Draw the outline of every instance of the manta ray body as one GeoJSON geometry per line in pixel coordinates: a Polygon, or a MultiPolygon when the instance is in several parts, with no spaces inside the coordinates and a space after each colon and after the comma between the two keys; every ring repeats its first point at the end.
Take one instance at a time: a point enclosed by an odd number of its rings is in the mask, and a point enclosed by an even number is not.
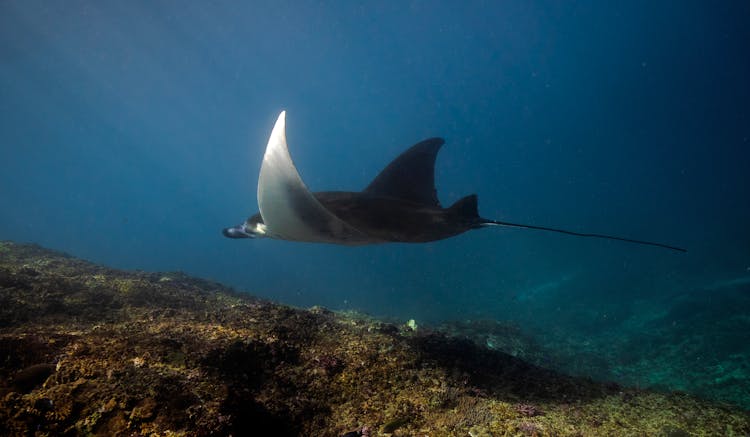
{"type": "Polygon", "coordinates": [[[285,112],[281,112],[272,131],[264,156],[257,186],[258,212],[239,225],[224,229],[223,234],[230,238],[255,238],[264,237],[292,241],[349,245],[359,245],[394,242],[409,243],[429,242],[453,237],[469,230],[490,226],[507,226],[543,230],[578,236],[603,238],[656,246],[679,251],[683,249],[658,243],[600,234],[579,233],[560,229],[498,221],[482,218],[478,214],[476,193],[466,196],[444,209],[438,199],[434,183],[434,167],[437,154],[445,141],[439,137],[422,141],[409,148],[386,166],[362,192],[329,191],[312,193],[303,182],[291,158],[287,144],[285,130],[285,112]]]}

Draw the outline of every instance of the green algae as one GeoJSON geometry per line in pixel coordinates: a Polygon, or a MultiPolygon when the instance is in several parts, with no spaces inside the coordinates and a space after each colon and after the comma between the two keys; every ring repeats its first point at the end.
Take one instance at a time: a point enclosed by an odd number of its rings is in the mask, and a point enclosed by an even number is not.
{"type": "MultiPolygon", "coordinates": [[[[707,402],[679,393],[659,393],[598,383],[534,366],[523,359],[488,348],[485,342],[473,342],[421,327],[417,332],[354,313],[339,314],[322,308],[296,309],[256,299],[211,282],[176,273],[125,272],[105,268],[31,246],[2,243],[7,250],[0,252],[0,352],[0,435],[274,435],[337,436],[366,427],[371,436],[507,436],[530,435],[590,436],[607,435],[747,435],[750,431],[750,416],[734,407],[707,402]],[[12,386],[13,377],[36,365],[52,374],[31,378],[33,385],[12,386]]],[[[509,327],[493,326],[493,342],[524,350],[509,327]]]]}

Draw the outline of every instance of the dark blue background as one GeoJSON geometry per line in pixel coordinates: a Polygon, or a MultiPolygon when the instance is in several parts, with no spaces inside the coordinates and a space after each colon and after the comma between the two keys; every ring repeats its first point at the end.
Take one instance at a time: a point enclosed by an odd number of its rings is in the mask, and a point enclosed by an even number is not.
{"type": "Polygon", "coordinates": [[[617,2],[302,2],[158,2],[2,1],[0,15],[0,238],[31,241],[116,267],[155,270],[183,270],[290,304],[353,308],[381,315],[431,320],[490,317],[540,325],[576,323],[567,308],[584,307],[623,322],[632,313],[631,304],[750,275],[750,49],[750,5],[746,2],[633,1],[617,2]],[[352,248],[271,241],[238,241],[222,238],[220,229],[238,223],[256,210],[256,182],[264,147],[277,114],[286,108],[290,150],[305,181],[313,190],[362,189],[399,151],[428,136],[442,136],[448,141],[437,161],[437,185],[443,205],[476,191],[483,217],[656,240],[688,247],[687,255],[652,248],[513,229],[484,229],[439,243],[352,248]]]}

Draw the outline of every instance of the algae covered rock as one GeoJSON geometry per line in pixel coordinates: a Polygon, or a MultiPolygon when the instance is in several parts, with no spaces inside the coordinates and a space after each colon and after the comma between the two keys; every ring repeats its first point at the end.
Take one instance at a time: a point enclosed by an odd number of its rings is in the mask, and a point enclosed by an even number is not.
{"type": "Polygon", "coordinates": [[[5,242],[0,245],[0,435],[169,435],[370,436],[641,435],[748,435],[750,420],[746,412],[679,394],[661,394],[603,384],[571,377],[530,364],[522,359],[531,349],[512,340],[512,331],[498,326],[490,340],[523,351],[512,357],[491,345],[428,329],[407,330],[353,313],[341,314],[317,306],[308,311],[270,303],[211,282],[176,273],[125,272],[101,267],[35,246],[5,242]]]}

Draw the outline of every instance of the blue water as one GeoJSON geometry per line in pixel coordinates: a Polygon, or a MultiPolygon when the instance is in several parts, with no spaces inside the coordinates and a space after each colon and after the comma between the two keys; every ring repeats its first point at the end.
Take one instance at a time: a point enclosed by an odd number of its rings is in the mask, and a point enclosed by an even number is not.
{"type": "MultiPolygon", "coordinates": [[[[746,2],[433,2],[89,2],[3,1],[0,12],[0,238],[34,242],[117,268],[183,271],[226,283],[251,293],[300,306],[320,305],[424,322],[482,318],[517,321],[525,329],[543,333],[546,329],[592,336],[622,332],[649,314],[668,313],[683,296],[708,305],[723,292],[738,296],[711,314],[718,320],[747,317],[750,306],[737,305],[750,291],[750,212],[750,5],[746,2]],[[416,141],[436,135],[447,139],[436,166],[438,195],[445,206],[466,194],[478,193],[482,217],[652,240],[687,247],[687,254],[623,243],[512,229],[484,229],[432,244],[344,247],[263,240],[228,240],[219,232],[256,212],[256,184],[264,147],[277,114],[285,108],[290,151],[307,185],[314,190],[360,190],[396,155],[416,141]]],[[[733,351],[750,357],[749,347],[738,344],[733,351]]]]}

